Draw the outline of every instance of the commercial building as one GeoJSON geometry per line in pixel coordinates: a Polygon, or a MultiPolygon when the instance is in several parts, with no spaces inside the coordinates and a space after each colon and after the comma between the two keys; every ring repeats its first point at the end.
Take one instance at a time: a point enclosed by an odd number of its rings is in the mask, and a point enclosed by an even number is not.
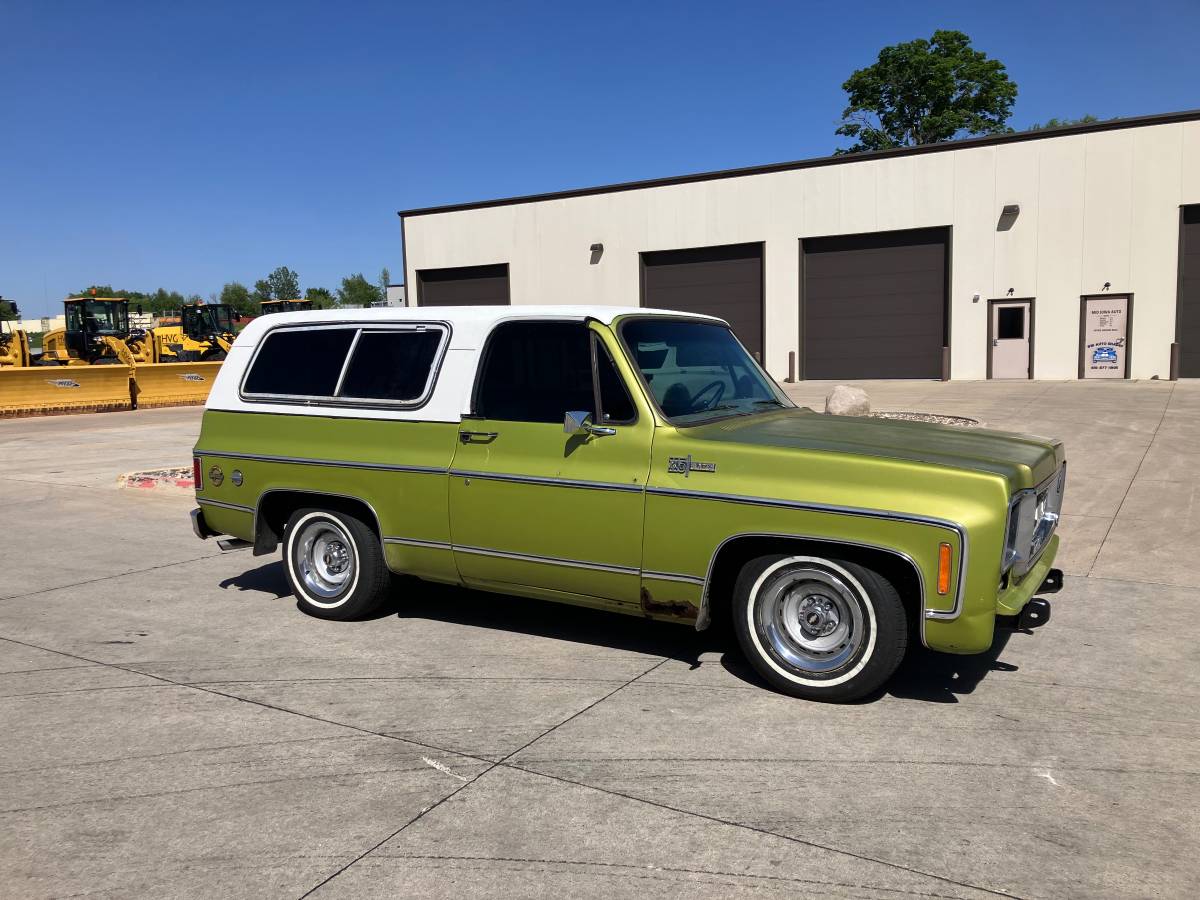
{"type": "Polygon", "coordinates": [[[856,155],[847,155],[545,194],[400,212],[410,304],[430,306],[461,304],[640,304],[720,315],[776,377],[847,380],[861,378],[1137,378],[1200,377],[1200,110],[856,155]]]}

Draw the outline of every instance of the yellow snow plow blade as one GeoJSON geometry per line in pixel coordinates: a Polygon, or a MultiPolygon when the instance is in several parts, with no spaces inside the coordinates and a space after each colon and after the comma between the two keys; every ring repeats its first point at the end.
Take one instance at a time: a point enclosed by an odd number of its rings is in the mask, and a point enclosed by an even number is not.
{"type": "Polygon", "coordinates": [[[134,396],[138,409],[168,406],[196,405],[205,403],[221,361],[174,363],[138,364],[134,371],[134,396]]]}
{"type": "Polygon", "coordinates": [[[0,417],[122,410],[131,410],[131,368],[125,365],[8,367],[0,368],[0,417]]]}

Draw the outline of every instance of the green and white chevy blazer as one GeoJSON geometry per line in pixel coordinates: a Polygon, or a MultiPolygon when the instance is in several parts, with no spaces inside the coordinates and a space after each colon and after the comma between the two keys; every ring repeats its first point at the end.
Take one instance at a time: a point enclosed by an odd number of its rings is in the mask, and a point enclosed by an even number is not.
{"type": "Polygon", "coordinates": [[[1028,436],[879,419],[828,416],[795,406],[718,319],[641,308],[520,306],[316,311],[257,318],[238,338],[214,383],[195,453],[197,509],[191,512],[195,534],[267,554],[281,547],[284,567],[302,609],[331,620],[361,617],[387,598],[392,572],[489,591],[572,603],[705,628],[717,616],[731,621],[748,660],[777,689],[801,697],[846,701],[877,689],[893,674],[910,641],[953,654],[988,650],[996,627],[1033,627],[1048,620],[1049,603],[1037,596],[1060,588],[1055,529],[1064,494],[1065,460],[1061,443],[1028,436]]]}

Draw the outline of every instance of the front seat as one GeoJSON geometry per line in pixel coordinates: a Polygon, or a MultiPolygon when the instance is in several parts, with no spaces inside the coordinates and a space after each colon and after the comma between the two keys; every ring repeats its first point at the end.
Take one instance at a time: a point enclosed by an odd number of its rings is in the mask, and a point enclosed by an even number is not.
{"type": "Polygon", "coordinates": [[[684,415],[692,411],[691,394],[682,382],[675,382],[666,391],[661,402],[662,410],[666,416],[672,417],[684,415]]]}

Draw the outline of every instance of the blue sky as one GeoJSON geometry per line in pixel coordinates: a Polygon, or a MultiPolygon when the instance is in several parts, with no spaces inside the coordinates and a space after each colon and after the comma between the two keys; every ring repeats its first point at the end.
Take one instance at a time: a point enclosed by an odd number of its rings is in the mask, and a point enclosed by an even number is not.
{"type": "Polygon", "coordinates": [[[401,265],[398,209],[825,155],[839,145],[833,133],[845,101],[840,85],[852,70],[872,62],[880,47],[947,27],[967,31],[977,47],[1004,62],[1020,90],[1011,125],[1018,128],[1055,116],[1127,116],[1200,107],[1200,81],[1193,71],[1200,2],[1152,3],[621,3],[122,3],[0,2],[0,295],[16,300],[27,314],[57,312],[66,293],[94,282],[147,291],[161,286],[207,297],[229,279],[251,284],[279,264],[298,270],[303,285],[336,288],[342,276],[362,270],[372,281],[385,264],[399,281],[401,265]]]}

